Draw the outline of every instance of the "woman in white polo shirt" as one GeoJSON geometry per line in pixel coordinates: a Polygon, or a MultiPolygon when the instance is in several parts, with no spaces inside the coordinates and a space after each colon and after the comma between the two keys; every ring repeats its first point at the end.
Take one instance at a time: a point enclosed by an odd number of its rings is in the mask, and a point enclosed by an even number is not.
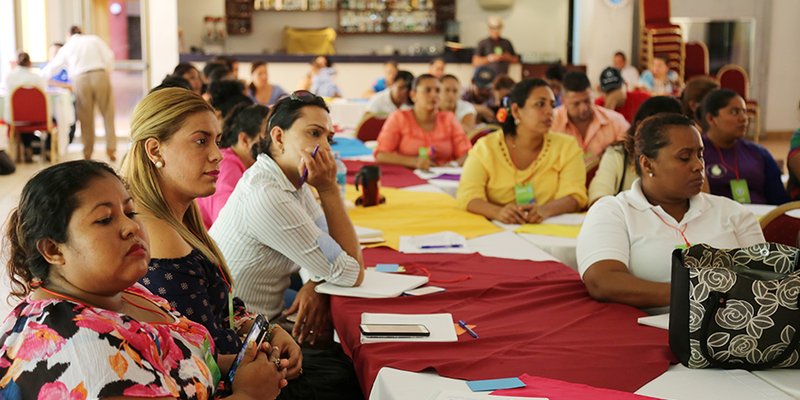
{"type": "Polygon", "coordinates": [[[678,246],[705,243],[718,248],[738,248],[764,242],[764,237],[754,215],[739,204],[729,199],[700,192],[704,182],[703,144],[700,133],[691,119],[678,114],[659,114],[643,121],[636,133],[635,143],[637,179],[630,190],[600,199],[588,212],[577,242],[577,255],[579,271],[591,296],[601,301],[617,302],[644,308],[666,307],[670,302],[671,252],[678,246]]]}

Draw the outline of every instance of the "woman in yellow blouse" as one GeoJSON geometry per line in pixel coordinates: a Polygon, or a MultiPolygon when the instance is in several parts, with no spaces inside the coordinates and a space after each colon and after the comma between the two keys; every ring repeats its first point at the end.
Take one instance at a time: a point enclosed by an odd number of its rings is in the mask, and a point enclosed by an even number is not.
{"type": "Polygon", "coordinates": [[[497,114],[506,114],[503,128],[479,140],[470,152],[465,164],[457,194],[457,200],[461,208],[506,223],[520,224],[527,223],[538,223],[549,217],[582,209],[587,203],[585,180],[586,173],[583,161],[581,148],[573,137],[549,131],[553,120],[554,94],[545,81],[540,79],[528,79],[517,84],[506,99],[507,107],[497,114]]]}

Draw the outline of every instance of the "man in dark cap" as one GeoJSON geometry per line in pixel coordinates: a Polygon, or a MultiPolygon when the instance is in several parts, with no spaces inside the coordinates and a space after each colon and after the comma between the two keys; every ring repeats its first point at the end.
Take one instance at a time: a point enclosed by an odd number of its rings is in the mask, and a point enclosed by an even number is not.
{"type": "Polygon", "coordinates": [[[649,93],[637,90],[629,91],[620,71],[613,67],[608,67],[601,73],[600,80],[600,88],[603,95],[595,100],[595,104],[617,112],[623,115],[628,122],[631,123],[640,105],[646,100],[652,96],[649,93]]]}
{"type": "Polygon", "coordinates": [[[475,69],[471,83],[462,97],[462,99],[474,105],[478,115],[477,122],[485,122],[489,123],[494,122],[495,117],[488,104],[493,94],[492,87],[496,74],[494,70],[487,66],[482,66],[475,69]]]}

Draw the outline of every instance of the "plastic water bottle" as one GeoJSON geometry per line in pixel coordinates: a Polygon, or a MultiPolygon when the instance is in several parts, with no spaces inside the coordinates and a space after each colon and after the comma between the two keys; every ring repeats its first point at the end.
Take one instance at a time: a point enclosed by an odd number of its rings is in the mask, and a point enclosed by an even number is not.
{"type": "Polygon", "coordinates": [[[347,172],[347,167],[341,159],[339,152],[334,152],[334,156],[337,169],[336,179],[341,198],[343,202],[346,201],[346,194],[347,172]]]}

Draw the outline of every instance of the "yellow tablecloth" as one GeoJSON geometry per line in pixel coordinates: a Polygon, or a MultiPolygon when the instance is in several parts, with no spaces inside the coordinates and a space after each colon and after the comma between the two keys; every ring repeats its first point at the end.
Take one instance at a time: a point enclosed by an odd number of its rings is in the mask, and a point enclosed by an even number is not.
{"type": "MultiPolygon", "coordinates": [[[[451,231],[459,234],[469,239],[475,237],[503,231],[481,216],[458,209],[454,198],[442,193],[417,192],[399,189],[387,188],[380,188],[380,194],[386,197],[386,204],[370,207],[352,207],[348,212],[354,225],[381,230],[387,242],[369,245],[370,247],[387,246],[399,251],[399,236],[404,235],[421,235],[444,231],[451,231]]],[[[352,185],[348,185],[347,197],[350,202],[354,201],[359,194],[352,185]]]]}
{"type": "Polygon", "coordinates": [[[515,230],[516,233],[525,233],[570,238],[577,238],[582,226],[574,225],[539,224],[524,224],[515,230]]]}

